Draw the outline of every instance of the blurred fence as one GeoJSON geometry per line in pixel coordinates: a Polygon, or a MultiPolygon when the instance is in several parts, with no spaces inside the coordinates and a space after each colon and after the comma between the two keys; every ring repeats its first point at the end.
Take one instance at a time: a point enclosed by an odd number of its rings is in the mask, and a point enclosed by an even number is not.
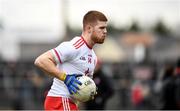
{"type": "MultiPolygon", "coordinates": [[[[50,87],[52,81],[52,77],[49,77],[34,66],[32,62],[8,62],[0,61],[0,87],[1,91],[0,100],[1,100],[0,105],[0,109],[20,109],[24,110],[43,109],[43,104],[44,98],[47,92],[50,87]]],[[[145,63],[141,64],[125,63],[103,63],[103,70],[107,75],[113,82],[112,86],[115,90],[114,94],[108,101],[106,105],[106,109],[136,109],[133,100],[132,91],[133,87],[140,83],[144,87],[143,91],[145,92],[145,103],[140,107],[143,109],[158,109],[161,107],[161,103],[159,100],[159,93],[155,89],[156,84],[158,79],[158,76],[163,68],[165,64],[175,64],[173,63],[145,63]],[[141,82],[138,81],[141,80],[141,82]]]]}
{"type": "Polygon", "coordinates": [[[48,78],[42,72],[38,70],[34,67],[33,63],[29,62],[0,62],[0,87],[1,91],[0,100],[1,100],[0,105],[0,109],[42,109],[43,107],[43,100],[45,96],[46,90],[46,88],[50,88],[47,86],[49,86],[48,82],[49,82],[48,78]]]}

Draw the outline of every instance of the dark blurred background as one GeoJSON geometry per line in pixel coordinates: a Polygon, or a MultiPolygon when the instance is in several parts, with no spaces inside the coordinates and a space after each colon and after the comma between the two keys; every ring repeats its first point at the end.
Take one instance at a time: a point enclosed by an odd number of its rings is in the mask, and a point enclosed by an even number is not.
{"type": "MultiPolygon", "coordinates": [[[[101,63],[101,70],[107,78],[108,83],[111,88],[113,93],[105,100],[103,108],[109,110],[141,109],[148,110],[154,110],[163,109],[166,101],[174,101],[172,100],[168,100],[169,89],[166,90],[165,85],[166,83],[165,78],[169,78],[166,73],[174,75],[177,61],[180,57],[180,0],[94,0],[39,0],[0,0],[0,109],[7,109],[14,110],[23,109],[21,110],[43,109],[43,102],[49,88],[52,83],[52,78],[48,76],[34,66],[33,63],[36,57],[45,51],[55,47],[63,41],[72,39],[75,36],[79,36],[81,33],[83,15],[90,10],[98,10],[103,12],[109,18],[108,29],[108,36],[104,44],[95,46],[94,49],[101,63]]],[[[86,104],[81,104],[79,109],[86,109],[86,104]]],[[[101,95],[100,99],[94,100],[98,103],[101,103],[101,95]]],[[[101,92],[106,92],[104,85],[101,92]]]]}

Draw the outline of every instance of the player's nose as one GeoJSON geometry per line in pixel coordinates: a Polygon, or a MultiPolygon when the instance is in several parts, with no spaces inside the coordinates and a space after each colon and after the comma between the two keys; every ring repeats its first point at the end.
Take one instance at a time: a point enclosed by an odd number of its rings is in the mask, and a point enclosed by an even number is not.
{"type": "Polygon", "coordinates": [[[107,29],[104,29],[104,33],[106,34],[107,33],[107,29]]]}

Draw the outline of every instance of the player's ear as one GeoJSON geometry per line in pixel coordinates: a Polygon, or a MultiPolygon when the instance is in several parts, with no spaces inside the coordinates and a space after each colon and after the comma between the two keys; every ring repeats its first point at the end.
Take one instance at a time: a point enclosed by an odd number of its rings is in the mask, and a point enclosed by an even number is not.
{"type": "Polygon", "coordinates": [[[89,23],[86,27],[86,28],[89,34],[90,33],[92,32],[92,28],[93,28],[89,23]]]}

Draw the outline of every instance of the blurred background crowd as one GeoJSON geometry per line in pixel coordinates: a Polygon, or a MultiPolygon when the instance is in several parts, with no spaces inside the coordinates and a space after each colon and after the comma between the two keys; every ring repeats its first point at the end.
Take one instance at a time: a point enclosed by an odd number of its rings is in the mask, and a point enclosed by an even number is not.
{"type": "Polygon", "coordinates": [[[171,109],[180,109],[180,68],[179,70],[180,64],[178,60],[180,61],[180,0],[125,0],[98,0],[100,1],[92,0],[75,0],[77,1],[69,0],[0,0],[0,101],[0,109],[12,109],[16,110],[20,109],[24,110],[43,109],[43,101],[52,82],[52,77],[48,76],[34,66],[33,62],[36,57],[43,52],[55,47],[63,41],[72,39],[75,36],[79,36],[81,33],[83,15],[90,10],[98,10],[103,12],[109,18],[108,31],[108,36],[104,44],[95,46],[94,48],[99,60],[97,66],[95,73],[94,80],[98,88],[98,94],[95,99],[86,103],[80,104],[80,109],[105,109],[110,110],[141,109],[148,110],[171,109]]]}

